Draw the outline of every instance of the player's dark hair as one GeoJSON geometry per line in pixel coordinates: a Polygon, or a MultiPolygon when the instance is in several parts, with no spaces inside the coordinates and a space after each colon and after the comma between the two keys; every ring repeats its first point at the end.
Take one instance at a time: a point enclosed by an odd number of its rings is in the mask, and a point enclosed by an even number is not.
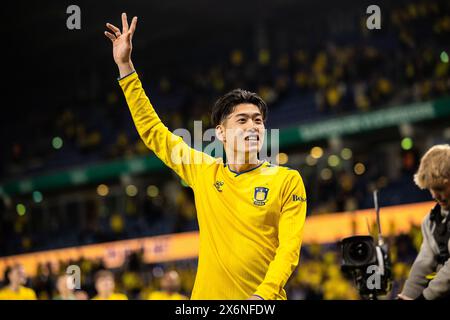
{"type": "Polygon", "coordinates": [[[267,115],[268,111],[267,106],[265,102],[260,96],[255,93],[241,89],[234,89],[221,97],[216,101],[212,109],[211,117],[211,121],[214,127],[220,124],[233,112],[235,107],[240,104],[244,103],[248,103],[257,106],[261,113],[264,121],[266,120],[267,115]]]}

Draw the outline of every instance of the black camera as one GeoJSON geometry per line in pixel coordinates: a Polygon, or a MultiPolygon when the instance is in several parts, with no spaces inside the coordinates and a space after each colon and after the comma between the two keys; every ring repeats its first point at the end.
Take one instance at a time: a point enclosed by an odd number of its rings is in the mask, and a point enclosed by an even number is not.
{"type": "Polygon", "coordinates": [[[386,295],[391,289],[392,284],[391,277],[391,265],[389,255],[389,249],[387,244],[383,240],[381,233],[381,229],[377,194],[377,190],[374,193],[374,199],[376,210],[378,230],[378,242],[377,244],[372,236],[354,236],[346,238],[342,240],[342,261],[341,268],[344,274],[351,276],[354,280],[360,295],[363,299],[368,299],[375,300],[380,295],[386,295]]]}
{"type": "Polygon", "coordinates": [[[363,299],[375,299],[380,295],[385,295],[391,290],[391,267],[388,248],[386,244],[376,245],[374,239],[370,236],[354,236],[342,239],[342,261],[341,268],[344,273],[351,276],[354,280],[359,293],[363,299]]]}

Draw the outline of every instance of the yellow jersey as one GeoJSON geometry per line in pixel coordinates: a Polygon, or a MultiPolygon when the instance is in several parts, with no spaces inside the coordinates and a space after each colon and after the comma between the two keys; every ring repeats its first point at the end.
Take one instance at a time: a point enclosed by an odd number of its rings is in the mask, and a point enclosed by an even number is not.
{"type": "Polygon", "coordinates": [[[150,293],[148,296],[148,300],[187,300],[187,297],[181,294],[177,293],[171,293],[163,291],[157,291],[150,293]]]}
{"type": "Polygon", "coordinates": [[[37,297],[35,292],[33,289],[22,286],[20,286],[18,291],[14,291],[12,290],[8,287],[6,287],[0,290],[0,300],[37,300],[37,297]]]}
{"type": "Polygon", "coordinates": [[[194,191],[200,239],[198,268],[191,299],[247,299],[253,294],[265,299],[287,299],[284,286],[298,263],[306,212],[306,193],[302,179],[298,171],[264,162],[249,171],[237,173],[232,171],[220,158],[214,158],[187,145],[182,138],[171,133],[161,121],[145,93],[136,72],[119,80],[137,130],[146,146],[154,152],[164,163],[178,174],[194,191]]]}
{"type": "Polygon", "coordinates": [[[113,293],[107,298],[102,298],[98,296],[98,295],[92,298],[92,300],[128,300],[127,296],[125,294],[119,293],[113,293]]]}

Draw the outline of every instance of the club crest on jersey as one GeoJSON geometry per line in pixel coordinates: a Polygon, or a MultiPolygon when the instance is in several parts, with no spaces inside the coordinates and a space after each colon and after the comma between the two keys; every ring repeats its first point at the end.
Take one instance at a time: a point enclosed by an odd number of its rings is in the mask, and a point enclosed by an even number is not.
{"type": "Polygon", "coordinates": [[[260,206],[261,206],[265,205],[267,198],[269,190],[268,188],[262,187],[256,187],[254,193],[254,204],[260,206]]]}

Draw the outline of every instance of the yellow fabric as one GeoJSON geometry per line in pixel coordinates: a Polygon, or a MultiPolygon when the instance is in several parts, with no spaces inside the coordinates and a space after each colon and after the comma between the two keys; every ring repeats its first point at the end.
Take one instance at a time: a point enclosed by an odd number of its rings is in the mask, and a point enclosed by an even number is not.
{"type": "Polygon", "coordinates": [[[170,293],[162,291],[157,291],[150,293],[148,297],[148,300],[187,300],[187,297],[181,294],[177,293],[170,293]]]}
{"type": "Polygon", "coordinates": [[[17,292],[12,290],[8,287],[6,287],[0,290],[0,300],[37,300],[36,294],[33,289],[22,286],[21,286],[17,292]]]}
{"type": "Polygon", "coordinates": [[[118,293],[114,293],[109,296],[109,297],[105,299],[98,296],[96,296],[91,300],[128,300],[127,296],[124,294],[118,293]]]}
{"type": "Polygon", "coordinates": [[[306,195],[302,178],[296,170],[272,165],[266,162],[247,172],[236,174],[224,165],[222,159],[217,159],[191,148],[179,137],[171,133],[160,120],[145,93],[137,74],[134,73],[118,81],[125,95],[135,125],[143,141],[165,164],[176,172],[194,191],[200,234],[199,260],[197,273],[191,299],[248,299],[253,293],[265,299],[286,299],[286,294],[283,288],[298,263],[306,211],[306,195]]]}

